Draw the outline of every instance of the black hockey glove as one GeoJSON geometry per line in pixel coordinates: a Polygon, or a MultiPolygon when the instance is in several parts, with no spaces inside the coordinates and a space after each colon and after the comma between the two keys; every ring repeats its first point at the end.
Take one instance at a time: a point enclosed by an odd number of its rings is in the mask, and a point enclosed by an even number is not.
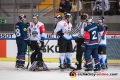
{"type": "Polygon", "coordinates": [[[37,44],[40,49],[42,49],[44,46],[44,41],[37,41],[37,44]]]}
{"type": "Polygon", "coordinates": [[[29,47],[31,44],[30,40],[25,40],[26,43],[29,47]]]}
{"type": "Polygon", "coordinates": [[[84,52],[86,51],[86,44],[84,42],[81,46],[81,51],[84,52]]]}
{"type": "Polygon", "coordinates": [[[106,32],[108,29],[107,25],[105,28],[106,32]]]}
{"type": "Polygon", "coordinates": [[[28,22],[26,24],[28,28],[30,25],[30,23],[28,22]]]}
{"type": "Polygon", "coordinates": [[[62,36],[65,34],[60,31],[59,32],[58,30],[57,35],[62,36]]]}

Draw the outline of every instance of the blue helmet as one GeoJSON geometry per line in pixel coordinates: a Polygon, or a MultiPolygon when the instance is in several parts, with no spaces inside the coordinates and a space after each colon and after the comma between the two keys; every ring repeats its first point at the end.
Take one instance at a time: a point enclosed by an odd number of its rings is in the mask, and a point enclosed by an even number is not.
{"type": "Polygon", "coordinates": [[[19,17],[20,21],[22,18],[26,18],[26,15],[24,14],[20,14],[19,17]]]}
{"type": "Polygon", "coordinates": [[[70,13],[66,13],[65,15],[65,19],[70,18],[72,18],[72,15],[70,13]]]}
{"type": "Polygon", "coordinates": [[[62,19],[62,16],[61,15],[57,15],[56,17],[55,15],[55,19],[62,19]]]}

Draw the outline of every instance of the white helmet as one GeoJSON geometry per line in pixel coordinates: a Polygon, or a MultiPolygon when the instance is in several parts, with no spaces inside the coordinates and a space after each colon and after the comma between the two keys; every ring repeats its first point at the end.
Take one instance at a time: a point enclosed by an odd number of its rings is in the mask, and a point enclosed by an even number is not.
{"type": "Polygon", "coordinates": [[[38,19],[39,18],[38,14],[33,14],[33,18],[37,18],[38,19]]]}
{"type": "Polygon", "coordinates": [[[87,19],[87,22],[92,22],[94,20],[90,19],[87,19]]]}

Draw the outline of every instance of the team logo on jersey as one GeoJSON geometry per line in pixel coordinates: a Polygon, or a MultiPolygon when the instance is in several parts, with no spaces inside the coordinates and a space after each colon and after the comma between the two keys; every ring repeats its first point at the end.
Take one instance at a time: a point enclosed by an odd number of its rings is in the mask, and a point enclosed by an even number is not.
{"type": "Polygon", "coordinates": [[[25,28],[22,30],[27,31],[27,29],[25,28]]]}
{"type": "Polygon", "coordinates": [[[32,28],[35,30],[36,30],[36,28],[32,28]]]}

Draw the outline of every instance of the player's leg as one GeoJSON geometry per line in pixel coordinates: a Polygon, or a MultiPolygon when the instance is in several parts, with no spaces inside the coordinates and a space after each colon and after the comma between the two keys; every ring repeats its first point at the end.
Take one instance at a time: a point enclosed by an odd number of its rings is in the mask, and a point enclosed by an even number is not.
{"type": "Polygon", "coordinates": [[[98,55],[98,48],[94,48],[93,50],[93,54],[95,65],[95,67],[94,71],[97,71],[101,70],[100,67],[100,61],[98,55]]]}
{"type": "Polygon", "coordinates": [[[100,66],[103,65],[102,54],[102,47],[100,45],[98,48],[98,53],[100,62],[100,66]]]}
{"type": "Polygon", "coordinates": [[[22,68],[24,68],[25,62],[25,57],[27,49],[27,45],[25,41],[24,40],[21,46],[22,50],[21,56],[20,54],[21,59],[20,62],[22,68]]]}
{"type": "Polygon", "coordinates": [[[88,48],[87,48],[84,54],[86,63],[87,69],[86,67],[85,71],[92,71],[93,67],[92,69],[92,61],[91,57],[92,49],[88,48]]]}
{"type": "Polygon", "coordinates": [[[71,64],[72,62],[72,58],[73,48],[72,41],[70,40],[68,41],[67,42],[67,51],[66,56],[67,54],[66,58],[67,56],[67,68],[74,69],[74,66],[73,68],[71,64]]]}
{"type": "Polygon", "coordinates": [[[31,64],[35,61],[37,53],[36,53],[35,49],[36,45],[35,47],[36,43],[35,42],[31,42],[30,49],[31,47],[32,53],[30,59],[31,57],[31,64]]]}
{"type": "Polygon", "coordinates": [[[107,58],[106,51],[106,47],[102,46],[100,47],[102,47],[102,51],[101,58],[103,62],[103,65],[100,67],[103,69],[107,69],[107,58]]]}
{"type": "Polygon", "coordinates": [[[22,52],[21,47],[21,43],[20,42],[16,40],[17,48],[17,54],[16,59],[16,63],[15,67],[18,68],[19,68],[20,60],[20,55],[22,52]]]}
{"type": "Polygon", "coordinates": [[[61,69],[65,69],[64,63],[65,55],[67,51],[67,44],[66,40],[62,39],[61,40],[59,45],[59,49],[60,57],[59,55],[60,63],[60,67],[61,69]]]}
{"type": "Polygon", "coordinates": [[[76,60],[78,61],[77,68],[77,69],[81,69],[82,67],[82,60],[83,52],[81,50],[81,45],[83,44],[84,40],[83,38],[78,38],[77,47],[76,60]]]}

